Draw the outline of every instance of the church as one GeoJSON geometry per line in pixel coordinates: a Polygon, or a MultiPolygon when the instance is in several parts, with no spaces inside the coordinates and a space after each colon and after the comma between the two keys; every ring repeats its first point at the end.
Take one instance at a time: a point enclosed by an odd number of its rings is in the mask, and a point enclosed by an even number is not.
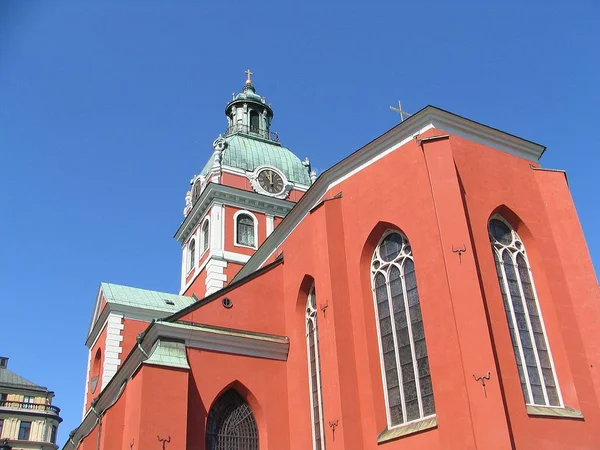
{"type": "Polygon", "coordinates": [[[215,139],[206,165],[198,167],[185,198],[184,219],[174,236],[182,248],[180,292],[172,294],[106,283],[100,284],[86,341],[89,353],[82,422],[70,435],[64,450],[78,450],[487,449],[591,449],[600,447],[600,291],[564,171],[540,166],[545,146],[429,105],[316,176],[308,159],[302,160],[285,147],[271,127],[274,112],[255,88],[249,71],[244,85],[225,107],[227,130],[215,139]]]}

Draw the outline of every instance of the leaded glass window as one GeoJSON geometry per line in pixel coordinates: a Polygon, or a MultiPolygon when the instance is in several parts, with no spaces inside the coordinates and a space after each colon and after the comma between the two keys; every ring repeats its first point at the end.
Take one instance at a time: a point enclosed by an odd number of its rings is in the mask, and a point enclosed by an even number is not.
{"type": "Polygon", "coordinates": [[[502,297],[520,380],[526,404],[549,406],[562,406],[562,401],[546,333],[530,266],[524,244],[512,227],[497,215],[489,223],[489,231],[502,297]]]}
{"type": "Polygon", "coordinates": [[[254,226],[255,226],[253,218],[247,214],[239,214],[236,219],[236,227],[237,233],[236,240],[237,244],[253,247],[255,246],[255,233],[254,226]]]}
{"type": "Polygon", "coordinates": [[[314,285],[308,297],[306,308],[306,329],[310,393],[313,445],[313,450],[325,450],[325,445],[323,410],[320,358],[317,318],[316,298],[314,285]]]}
{"type": "Polygon", "coordinates": [[[435,409],[420,303],[417,287],[412,249],[406,237],[398,232],[393,231],[386,234],[374,252],[371,268],[372,284],[379,336],[379,346],[387,412],[388,426],[393,427],[434,415],[435,409]]]}
{"type": "Polygon", "coordinates": [[[206,450],[259,450],[258,431],[254,416],[249,406],[239,394],[233,389],[229,389],[220,397],[210,409],[207,420],[206,439],[206,450]]]}
{"type": "Polygon", "coordinates": [[[210,224],[208,219],[206,219],[203,224],[202,229],[202,244],[203,248],[202,250],[203,252],[207,250],[209,246],[209,242],[210,234],[209,235],[210,228],[210,224]]]}

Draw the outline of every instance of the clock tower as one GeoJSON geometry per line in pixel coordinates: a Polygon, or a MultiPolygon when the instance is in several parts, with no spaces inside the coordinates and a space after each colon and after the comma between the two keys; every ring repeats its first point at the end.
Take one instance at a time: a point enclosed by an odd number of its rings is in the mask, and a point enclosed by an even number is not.
{"type": "Polygon", "coordinates": [[[281,145],[278,134],[271,130],[273,110],[263,97],[257,94],[252,82],[252,71],[246,70],[247,78],[241,92],[233,95],[226,107],[227,129],[214,140],[212,152],[202,170],[190,179],[191,188],[185,196],[184,220],[174,237],[182,244],[182,265],[180,294],[202,298],[224,287],[236,274],[315,180],[316,174],[311,170],[308,158],[302,161],[288,149],[281,145]]]}

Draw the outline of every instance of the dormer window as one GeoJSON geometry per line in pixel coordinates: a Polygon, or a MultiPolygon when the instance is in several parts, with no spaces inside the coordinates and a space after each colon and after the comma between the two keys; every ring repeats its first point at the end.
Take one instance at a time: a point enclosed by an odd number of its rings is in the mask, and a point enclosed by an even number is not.
{"type": "Polygon", "coordinates": [[[250,132],[258,133],[260,129],[259,122],[259,116],[257,112],[253,110],[251,110],[249,114],[250,114],[250,132]]]}

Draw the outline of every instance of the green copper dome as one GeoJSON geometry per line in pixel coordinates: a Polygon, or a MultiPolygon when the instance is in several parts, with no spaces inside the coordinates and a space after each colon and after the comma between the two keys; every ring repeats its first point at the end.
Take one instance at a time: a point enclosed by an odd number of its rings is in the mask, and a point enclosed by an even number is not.
{"type": "MultiPolygon", "coordinates": [[[[250,172],[254,171],[258,167],[265,165],[272,166],[280,170],[287,178],[291,182],[309,187],[311,183],[309,170],[297,156],[288,149],[274,142],[256,138],[250,135],[239,133],[224,137],[227,144],[221,155],[221,164],[223,165],[250,172]]],[[[200,174],[207,176],[209,173],[214,162],[214,155],[213,153],[200,174]]]]}

